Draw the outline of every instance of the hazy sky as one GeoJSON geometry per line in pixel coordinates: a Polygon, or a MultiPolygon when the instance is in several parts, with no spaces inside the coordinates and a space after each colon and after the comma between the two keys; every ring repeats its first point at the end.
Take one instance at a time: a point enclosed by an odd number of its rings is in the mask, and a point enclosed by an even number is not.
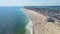
{"type": "Polygon", "coordinates": [[[56,6],[60,6],[60,0],[0,0],[0,6],[54,6],[52,5],[56,6]]]}

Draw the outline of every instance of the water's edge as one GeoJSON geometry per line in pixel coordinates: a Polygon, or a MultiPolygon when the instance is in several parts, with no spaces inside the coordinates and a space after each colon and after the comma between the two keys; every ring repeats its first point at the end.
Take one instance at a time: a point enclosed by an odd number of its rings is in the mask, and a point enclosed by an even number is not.
{"type": "Polygon", "coordinates": [[[25,29],[26,27],[26,31],[25,34],[33,34],[33,24],[31,20],[28,16],[28,14],[23,10],[25,9],[22,9],[27,16],[28,22],[28,24],[27,22],[25,29]]]}

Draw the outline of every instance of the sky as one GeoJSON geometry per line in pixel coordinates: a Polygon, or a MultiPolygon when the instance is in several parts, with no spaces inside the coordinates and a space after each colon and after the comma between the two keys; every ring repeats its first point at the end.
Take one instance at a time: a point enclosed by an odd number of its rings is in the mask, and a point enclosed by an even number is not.
{"type": "Polygon", "coordinates": [[[0,0],[0,6],[60,6],[60,0],[0,0]]]}

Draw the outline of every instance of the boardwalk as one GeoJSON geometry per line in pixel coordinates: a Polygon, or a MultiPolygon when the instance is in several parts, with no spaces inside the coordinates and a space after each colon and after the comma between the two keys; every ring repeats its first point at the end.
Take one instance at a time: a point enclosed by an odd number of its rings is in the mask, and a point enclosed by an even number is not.
{"type": "MultiPolygon", "coordinates": [[[[28,15],[30,19],[31,17],[31,19],[33,23],[33,34],[60,34],[60,27],[56,26],[55,24],[50,22],[46,22],[47,17],[41,14],[37,13],[34,11],[25,9],[25,10],[28,15]]],[[[56,23],[57,23],[57,22],[56,21],[56,23]]]]}

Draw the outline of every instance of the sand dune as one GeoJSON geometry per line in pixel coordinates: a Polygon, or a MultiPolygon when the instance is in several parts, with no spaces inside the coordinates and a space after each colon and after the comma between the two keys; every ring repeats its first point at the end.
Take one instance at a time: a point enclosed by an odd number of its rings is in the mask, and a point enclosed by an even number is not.
{"type": "MultiPolygon", "coordinates": [[[[48,22],[46,21],[47,17],[34,11],[25,9],[25,11],[28,15],[28,17],[32,20],[33,24],[33,34],[60,34],[60,27],[56,26],[54,23],[50,22],[48,22]]],[[[56,21],[55,23],[57,23],[56,21]]]]}

